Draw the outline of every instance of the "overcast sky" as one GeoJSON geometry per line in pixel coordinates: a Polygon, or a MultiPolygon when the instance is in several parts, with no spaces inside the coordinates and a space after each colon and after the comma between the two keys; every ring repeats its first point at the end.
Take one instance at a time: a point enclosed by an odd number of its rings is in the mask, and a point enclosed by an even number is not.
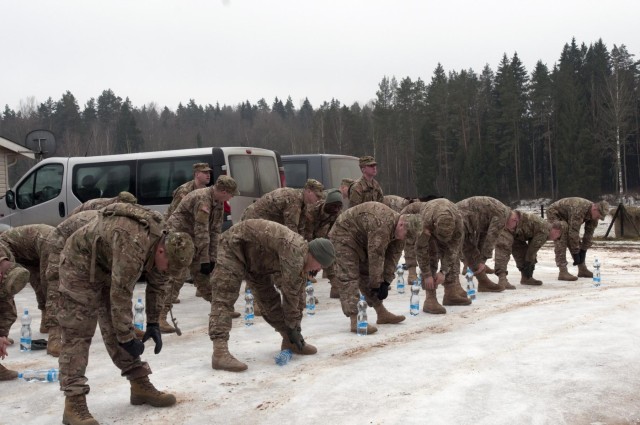
{"type": "Polygon", "coordinates": [[[504,53],[511,57],[516,51],[529,73],[539,59],[551,68],[557,61],[564,45],[574,36],[578,43],[590,44],[602,38],[610,51],[614,44],[626,44],[628,51],[640,59],[639,0],[534,0],[437,1],[429,0],[324,0],[320,1],[290,0],[111,0],[107,1],[79,0],[0,0],[1,55],[0,70],[0,106],[7,104],[17,111],[31,97],[39,104],[50,97],[57,101],[67,89],[76,97],[81,109],[88,99],[109,88],[138,107],[152,102],[172,109],[193,99],[200,105],[220,103],[234,106],[247,99],[253,103],[264,97],[270,105],[276,96],[285,101],[289,95],[297,108],[307,96],[314,107],[334,98],[349,106],[356,101],[363,104],[374,98],[378,85],[384,76],[421,78],[428,83],[439,61],[447,72],[470,68],[479,73],[487,62],[495,71],[504,53]]]}

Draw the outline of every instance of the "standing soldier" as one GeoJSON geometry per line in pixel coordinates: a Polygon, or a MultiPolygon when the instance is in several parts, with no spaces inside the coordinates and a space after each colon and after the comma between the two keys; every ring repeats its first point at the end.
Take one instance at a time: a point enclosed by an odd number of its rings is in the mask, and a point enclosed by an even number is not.
{"type": "Polygon", "coordinates": [[[362,173],[362,177],[354,183],[351,186],[349,190],[349,208],[370,201],[383,202],[383,192],[381,187],[375,178],[377,174],[377,164],[375,160],[372,156],[365,156],[360,158],[359,163],[362,173]]]}
{"type": "Polygon", "coordinates": [[[263,219],[276,222],[284,225],[298,234],[303,235],[307,224],[308,214],[313,205],[323,198],[323,192],[324,188],[321,182],[314,179],[308,179],[303,189],[285,188],[276,189],[266,194],[246,208],[241,218],[241,222],[247,219],[263,219]]]}
{"type": "Polygon", "coordinates": [[[55,228],[45,224],[33,224],[11,228],[0,234],[0,243],[3,243],[13,254],[15,261],[27,269],[30,274],[30,282],[35,292],[38,306],[41,313],[40,333],[47,333],[46,322],[47,322],[46,299],[47,294],[45,273],[48,263],[49,250],[46,241],[48,236],[55,228]]]}
{"type": "Polygon", "coordinates": [[[317,349],[304,341],[301,332],[302,309],[298,306],[305,288],[306,274],[330,266],[335,258],[335,252],[330,240],[319,238],[307,243],[302,237],[281,224],[265,220],[249,219],[235,225],[222,235],[217,259],[218,263],[213,275],[214,286],[209,323],[209,335],[213,343],[212,368],[236,372],[246,370],[247,366],[229,353],[228,346],[229,333],[232,327],[231,316],[234,304],[238,297],[243,278],[254,289],[256,303],[261,306],[263,317],[282,337],[281,349],[290,349],[297,354],[315,354],[317,349]],[[274,288],[274,283],[279,287],[282,295],[274,288]]]}
{"type": "MultiPolygon", "coordinates": [[[[405,252],[415,249],[422,276],[422,280],[426,295],[423,311],[432,314],[446,314],[446,309],[438,303],[436,295],[437,286],[443,283],[444,289],[443,305],[451,306],[471,304],[471,300],[467,297],[466,292],[460,285],[457,274],[459,263],[459,255],[464,233],[463,219],[456,205],[446,199],[435,199],[425,203],[415,203],[422,204],[419,212],[423,226],[423,230],[416,239],[415,247],[405,246],[405,252]],[[438,272],[438,259],[441,264],[438,272]]],[[[411,207],[411,205],[404,210],[405,214],[411,207]]]]}
{"type": "MultiPolygon", "coordinates": [[[[197,189],[187,194],[167,221],[168,230],[183,232],[189,234],[193,240],[195,248],[194,256],[189,269],[197,289],[196,294],[211,303],[211,289],[210,276],[215,267],[219,237],[222,225],[224,213],[224,202],[228,201],[234,196],[239,194],[235,180],[228,176],[220,175],[213,186],[201,189],[197,189]]],[[[161,317],[160,327],[163,332],[168,333],[175,332],[175,328],[167,322],[166,317],[173,301],[178,295],[173,292],[181,286],[172,281],[171,286],[172,293],[168,295],[161,317]]],[[[182,276],[178,279],[186,279],[186,276],[182,276]]]]}
{"type": "Polygon", "coordinates": [[[60,305],[58,320],[61,327],[63,343],[59,360],[61,381],[60,386],[66,397],[63,418],[65,424],[96,424],[85,402],[90,389],[85,375],[91,341],[98,323],[107,350],[113,362],[130,382],[131,390],[130,402],[134,405],[147,403],[155,407],[172,406],[176,400],[174,396],[157,390],[149,380],[150,366],[139,357],[144,352],[144,342],[150,338],[155,342],[155,355],[161,351],[162,343],[158,322],[167,283],[165,271],[175,275],[183,273],[193,255],[193,243],[188,235],[178,232],[167,233],[162,215],[137,205],[117,203],[103,208],[97,218],[73,233],[68,239],[60,258],[60,305]],[[135,285],[143,270],[149,278],[146,288],[147,329],[142,342],[135,337],[132,310],[132,298],[135,285]]]}
{"type": "Polygon", "coordinates": [[[172,195],[173,197],[172,201],[166,212],[165,218],[168,219],[176,209],[184,197],[189,193],[197,189],[201,189],[207,187],[210,182],[212,170],[207,163],[197,163],[193,165],[193,180],[186,182],[174,190],[172,195]]]}
{"type": "Polygon", "coordinates": [[[396,212],[400,213],[405,207],[412,203],[412,201],[406,198],[400,196],[394,195],[384,195],[382,202],[396,212]]]}
{"type": "Polygon", "coordinates": [[[79,229],[93,220],[99,215],[98,210],[87,210],[76,213],[70,216],[56,227],[48,236],[46,240],[48,247],[49,254],[45,272],[46,286],[46,308],[47,314],[45,320],[45,326],[48,330],[47,354],[58,357],[61,349],[61,332],[57,318],[60,294],[59,291],[59,271],[60,255],[69,236],[79,229]]]}
{"type": "Polygon", "coordinates": [[[562,224],[558,222],[551,223],[534,214],[514,211],[518,217],[517,225],[513,231],[503,229],[497,241],[495,248],[495,273],[499,278],[498,284],[506,289],[516,289],[507,279],[507,265],[512,254],[521,273],[520,284],[529,285],[542,285],[542,281],[533,278],[533,273],[537,259],[537,253],[547,240],[556,241],[562,234],[562,224]]]}
{"type": "MultiPolygon", "coordinates": [[[[333,189],[328,191],[326,198],[315,205],[310,212],[310,226],[305,231],[305,240],[309,241],[319,237],[327,238],[330,230],[341,212],[343,206],[341,193],[338,189],[333,189]]],[[[338,281],[337,283],[335,264],[334,264],[324,270],[325,275],[328,279],[331,285],[330,294],[330,298],[339,298],[338,281]]]]}
{"type": "MultiPolygon", "coordinates": [[[[349,209],[340,215],[328,235],[335,246],[340,299],[343,313],[351,320],[351,332],[356,332],[358,291],[364,296],[369,306],[376,310],[378,324],[395,324],[403,321],[405,316],[391,314],[382,303],[387,297],[389,287],[394,278],[396,267],[404,246],[404,240],[407,234],[408,226],[412,228],[412,233],[417,234],[420,227],[418,216],[399,215],[381,202],[366,202],[349,209]]],[[[368,325],[368,334],[378,331],[374,325],[368,325]]]]}
{"type": "MultiPolygon", "coordinates": [[[[22,290],[29,280],[29,272],[24,268],[16,264],[13,256],[10,250],[4,245],[0,243],[0,359],[4,359],[8,355],[7,348],[12,342],[8,338],[10,328],[17,319],[17,313],[14,300],[14,296],[22,290]]],[[[0,363],[0,381],[12,380],[18,378],[18,372],[6,368],[0,363]]]]}
{"type": "Polygon", "coordinates": [[[343,178],[339,187],[340,192],[342,195],[343,210],[344,210],[348,209],[349,205],[349,190],[351,186],[355,181],[354,179],[348,178],[343,178]]]}
{"type": "Polygon", "coordinates": [[[464,224],[464,237],[462,247],[462,252],[465,264],[469,266],[478,279],[478,292],[502,292],[505,288],[493,282],[487,277],[485,263],[487,259],[492,257],[496,241],[501,231],[505,228],[513,230],[517,224],[518,216],[508,207],[494,198],[483,196],[474,196],[461,201],[456,204],[462,216],[464,224]]]}
{"type": "Polygon", "coordinates": [[[71,212],[70,216],[78,213],[83,211],[92,210],[98,210],[108,205],[115,203],[137,203],[137,199],[134,195],[127,191],[123,191],[118,194],[118,196],[110,198],[95,198],[85,202],[77,207],[71,212]]]}
{"type": "Polygon", "coordinates": [[[604,220],[610,205],[605,201],[594,203],[586,199],[575,197],[561,199],[550,205],[547,211],[547,218],[549,222],[565,222],[567,231],[555,242],[555,259],[560,272],[557,280],[574,281],[578,278],[570,274],[567,269],[566,249],[568,248],[574,260],[573,265],[578,265],[578,277],[592,278],[593,274],[588,269],[585,263],[586,253],[591,246],[594,231],[598,224],[598,220],[604,220]],[[580,229],[583,223],[585,224],[584,233],[581,240],[580,236],[580,229]]]}

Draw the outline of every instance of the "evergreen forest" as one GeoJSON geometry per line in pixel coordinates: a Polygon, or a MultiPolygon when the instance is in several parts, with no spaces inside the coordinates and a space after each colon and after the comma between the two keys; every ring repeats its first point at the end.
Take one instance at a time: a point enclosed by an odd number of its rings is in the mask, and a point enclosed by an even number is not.
{"type": "MultiPolygon", "coordinates": [[[[59,99],[37,103],[34,98],[23,99],[17,111],[6,105],[0,117],[0,136],[24,145],[25,135],[35,129],[48,129],[56,135],[58,156],[81,156],[213,146],[251,146],[277,150],[280,154],[323,153],[376,156],[379,180],[385,193],[406,196],[437,194],[455,201],[476,195],[492,196],[506,202],[522,199],[579,196],[596,200],[602,193],[630,194],[640,191],[640,64],[623,44],[609,49],[601,39],[589,45],[572,41],[564,45],[553,68],[538,60],[533,70],[526,70],[517,54],[503,56],[494,70],[487,64],[479,73],[473,70],[447,71],[439,64],[427,82],[420,79],[384,77],[372,91],[373,100],[366,104],[343,105],[337,98],[314,106],[306,99],[297,109],[291,98],[240,102],[236,105],[199,105],[193,98],[175,110],[152,103],[139,107],[106,88],[97,98],[90,98],[82,108],[69,90],[59,99]]],[[[33,163],[23,163],[14,168],[11,184],[33,163]]]]}

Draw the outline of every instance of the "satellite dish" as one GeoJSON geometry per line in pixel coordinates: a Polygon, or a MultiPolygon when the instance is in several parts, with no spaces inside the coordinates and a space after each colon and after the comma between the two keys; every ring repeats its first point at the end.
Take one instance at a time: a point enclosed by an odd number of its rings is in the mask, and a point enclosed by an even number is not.
{"type": "Polygon", "coordinates": [[[53,156],[56,150],[55,135],[50,131],[41,129],[32,131],[25,136],[25,146],[35,153],[37,161],[53,156]]]}

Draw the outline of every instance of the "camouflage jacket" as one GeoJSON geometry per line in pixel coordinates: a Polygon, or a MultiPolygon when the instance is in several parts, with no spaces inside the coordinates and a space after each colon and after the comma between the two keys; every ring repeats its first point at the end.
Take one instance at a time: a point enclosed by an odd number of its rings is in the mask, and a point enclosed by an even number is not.
{"type": "Polygon", "coordinates": [[[492,257],[492,253],[497,239],[500,233],[504,228],[510,213],[510,208],[494,198],[485,196],[474,196],[461,201],[456,204],[462,216],[464,225],[464,238],[468,241],[476,241],[483,238],[484,242],[482,246],[475,246],[471,255],[472,259],[474,265],[487,259],[492,257]]]}
{"type": "Polygon", "coordinates": [[[382,202],[384,197],[382,189],[377,180],[374,179],[370,182],[366,180],[364,176],[363,176],[351,185],[349,191],[349,206],[350,208],[363,203],[371,201],[382,202]]]}
{"type": "Polygon", "coordinates": [[[283,225],[270,221],[258,219],[247,219],[233,226],[222,235],[237,253],[236,257],[244,260],[246,274],[252,281],[264,281],[265,276],[273,275],[281,284],[280,288],[282,295],[282,305],[285,317],[285,322],[290,329],[297,326],[301,318],[300,296],[306,284],[306,278],[303,270],[308,249],[308,245],[302,236],[292,231],[283,225]]]}
{"type": "MultiPolygon", "coordinates": [[[[3,279],[0,283],[0,337],[7,337],[12,325],[17,319],[17,313],[14,298],[15,294],[11,293],[5,289],[5,282],[3,279]]],[[[10,250],[2,243],[0,243],[0,257],[7,257],[11,262],[15,261],[14,257],[10,250]]]]}
{"type": "MultiPolygon", "coordinates": [[[[77,282],[67,282],[61,278],[59,288],[61,293],[67,294],[74,299],[82,299],[84,292],[79,287],[99,292],[106,283],[109,287],[112,321],[118,341],[122,343],[129,341],[133,333],[132,297],[136,282],[144,271],[150,274],[167,276],[155,269],[155,249],[162,235],[161,230],[164,226],[164,220],[159,213],[147,210],[154,218],[156,223],[151,227],[131,218],[117,215],[106,215],[105,211],[101,211],[98,217],[76,231],[68,238],[61,255],[60,270],[68,268],[83,280],[82,285],[77,282]]],[[[158,322],[161,309],[164,303],[167,279],[148,279],[146,287],[146,314],[148,323],[158,322]]]]}
{"type": "Polygon", "coordinates": [[[431,269],[432,264],[437,263],[437,259],[431,258],[430,242],[438,246],[437,251],[441,259],[441,271],[446,274],[458,272],[459,266],[459,254],[464,232],[463,218],[455,204],[446,199],[435,199],[425,203],[415,203],[422,204],[419,213],[423,222],[424,229],[428,230],[429,234],[423,232],[416,240],[416,249],[417,259],[423,275],[430,276],[426,271],[431,269]],[[446,233],[448,239],[439,237],[438,228],[446,233]]]}
{"type": "Polygon", "coordinates": [[[513,234],[513,239],[529,243],[525,257],[525,261],[530,262],[535,262],[537,253],[547,240],[548,238],[551,226],[550,223],[535,214],[520,212],[520,219],[513,234]]]}
{"type": "Polygon", "coordinates": [[[395,195],[384,195],[382,202],[396,212],[400,213],[404,208],[410,204],[409,200],[399,196],[395,195]]]}
{"type": "Polygon", "coordinates": [[[194,260],[201,264],[215,261],[217,254],[218,241],[222,226],[224,215],[224,203],[216,200],[213,195],[213,187],[197,189],[187,194],[166,222],[169,230],[185,232],[193,238],[195,250],[194,260]]]}
{"type": "Polygon", "coordinates": [[[311,208],[306,218],[308,223],[305,227],[304,232],[305,230],[304,238],[308,241],[321,237],[326,238],[328,235],[330,230],[340,214],[331,215],[324,212],[325,201],[319,201],[311,208]]]}
{"type": "Polygon", "coordinates": [[[46,242],[50,233],[54,231],[54,227],[44,224],[34,224],[30,225],[25,225],[12,228],[0,234],[0,242],[10,249],[14,256],[17,263],[27,267],[38,268],[40,282],[45,282],[45,278],[46,268],[48,264],[49,250],[49,246],[46,242]]]}
{"type": "Polygon", "coordinates": [[[195,184],[195,180],[191,180],[183,184],[175,189],[172,194],[173,198],[171,203],[168,208],[165,215],[165,219],[167,219],[171,216],[185,196],[196,189],[195,184]]]}
{"type": "Polygon", "coordinates": [[[242,215],[241,220],[252,219],[262,219],[272,221],[284,225],[291,230],[301,235],[305,235],[305,228],[308,224],[307,208],[304,203],[302,189],[284,188],[280,188],[267,193],[247,208],[242,215]]]}
{"type": "Polygon", "coordinates": [[[339,216],[329,234],[331,240],[350,247],[363,254],[368,263],[370,284],[372,288],[377,288],[378,284],[384,281],[391,283],[394,279],[396,267],[404,247],[404,240],[395,239],[395,228],[400,215],[382,203],[376,202],[367,202],[350,208],[339,216]]]}
{"type": "Polygon", "coordinates": [[[591,215],[591,208],[593,203],[589,200],[577,197],[562,198],[550,205],[547,211],[547,218],[550,222],[561,221],[567,223],[567,244],[569,249],[572,254],[577,254],[581,249],[588,250],[591,246],[594,232],[598,224],[598,220],[592,220],[591,215]],[[585,223],[584,232],[581,243],[580,239],[580,227],[585,223]]]}
{"type": "Polygon", "coordinates": [[[118,197],[114,197],[110,198],[96,198],[85,202],[77,207],[71,212],[70,216],[78,213],[84,211],[93,210],[97,210],[101,209],[106,206],[118,202],[118,197]]]}

